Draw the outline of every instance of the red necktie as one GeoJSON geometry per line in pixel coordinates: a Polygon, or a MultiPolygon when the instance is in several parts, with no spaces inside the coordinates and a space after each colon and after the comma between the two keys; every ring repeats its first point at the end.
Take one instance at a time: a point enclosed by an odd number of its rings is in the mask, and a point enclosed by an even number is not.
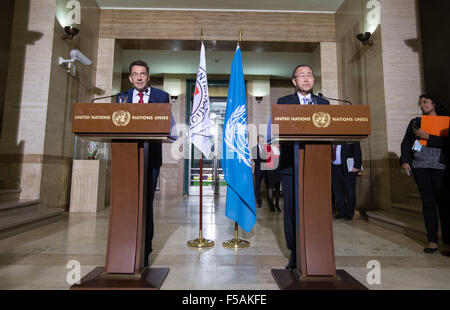
{"type": "Polygon", "coordinates": [[[337,145],[333,145],[332,148],[332,161],[335,161],[336,159],[336,153],[337,145]]]}
{"type": "Polygon", "coordinates": [[[144,93],[143,92],[139,92],[138,95],[140,98],[139,102],[137,103],[144,103],[143,99],[144,93]]]}

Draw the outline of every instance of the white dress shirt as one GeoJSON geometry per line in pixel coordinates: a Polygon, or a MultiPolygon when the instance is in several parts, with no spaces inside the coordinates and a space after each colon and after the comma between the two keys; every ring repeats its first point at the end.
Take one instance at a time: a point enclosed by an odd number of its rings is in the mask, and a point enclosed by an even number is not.
{"type": "Polygon", "coordinates": [[[303,105],[307,105],[309,101],[310,102],[313,103],[312,98],[311,93],[310,93],[305,96],[304,97],[301,93],[297,92],[298,98],[299,96],[300,104],[303,105]],[[306,98],[306,104],[304,99],[304,98],[306,98]]]}
{"type": "Polygon", "coordinates": [[[336,160],[331,162],[334,165],[340,165],[342,164],[341,159],[341,145],[337,145],[336,150],[336,160]]]}
{"type": "MultiPolygon", "coordinates": [[[[144,103],[148,103],[150,95],[151,87],[148,87],[146,91],[142,94],[144,94],[143,99],[144,103]]],[[[140,100],[139,91],[135,89],[134,88],[133,95],[133,103],[138,103],[140,100]]]]}

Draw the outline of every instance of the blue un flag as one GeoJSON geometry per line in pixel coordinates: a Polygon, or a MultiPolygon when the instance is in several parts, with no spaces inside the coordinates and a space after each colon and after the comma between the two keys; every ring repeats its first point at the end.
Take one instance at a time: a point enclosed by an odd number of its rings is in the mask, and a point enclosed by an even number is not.
{"type": "Polygon", "coordinates": [[[252,169],[252,161],[249,146],[246,103],[246,95],[241,52],[240,48],[238,45],[233,61],[230,78],[228,93],[226,113],[224,122],[223,139],[223,152],[221,162],[225,179],[228,185],[227,189],[226,208],[225,215],[236,222],[247,232],[250,232],[256,222],[256,207],[253,182],[252,169]]]}

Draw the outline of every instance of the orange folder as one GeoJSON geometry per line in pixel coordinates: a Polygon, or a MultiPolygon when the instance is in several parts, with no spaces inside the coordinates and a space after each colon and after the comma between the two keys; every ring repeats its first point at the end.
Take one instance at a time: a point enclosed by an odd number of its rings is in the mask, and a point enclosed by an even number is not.
{"type": "MultiPolygon", "coordinates": [[[[450,117],[444,116],[437,116],[423,115],[421,119],[421,129],[427,132],[428,134],[438,136],[447,137],[449,133],[450,121],[450,117]]],[[[427,145],[427,141],[421,139],[420,142],[421,145],[427,145]]]]}

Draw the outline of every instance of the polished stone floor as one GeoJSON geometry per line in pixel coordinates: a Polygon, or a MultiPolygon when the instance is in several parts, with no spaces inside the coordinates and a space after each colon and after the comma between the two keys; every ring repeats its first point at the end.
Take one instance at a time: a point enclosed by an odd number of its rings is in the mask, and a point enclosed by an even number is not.
{"type": "MultiPolygon", "coordinates": [[[[167,199],[155,198],[155,227],[154,250],[150,257],[152,266],[170,267],[170,271],[161,289],[251,289],[274,290],[279,289],[270,273],[271,268],[282,268],[286,265],[289,253],[285,248],[283,226],[283,214],[270,213],[266,203],[258,211],[258,221],[250,235],[240,230],[240,237],[251,241],[251,248],[232,250],[223,247],[222,242],[232,238],[234,231],[234,223],[224,216],[225,198],[204,198],[203,226],[204,237],[214,240],[216,244],[213,248],[201,250],[187,247],[185,242],[198,236],[198,197],[167,199]]],[[[72,260],[80,261],[82,277],[96,267],[104,265],[106,248],[109,208],[97,214],[66,214],[62,220],[0,241],[0,289],[68,289],[70,285],[65,281],[68,273],[67,263],[72,260]]],[[[401,234],[370,224],[356,217],[352,223],[334,219],[334,231],[336,264],[338,269],[343,269],[371,289],[450,289],[450,258],[435,253],[430,255],[422,252],[423,244],[401,234]],[[367,281],[368,270],[367,265],[370,260],[377,260],[381,266],[381,284],[369,285],[367,281]]]]}

